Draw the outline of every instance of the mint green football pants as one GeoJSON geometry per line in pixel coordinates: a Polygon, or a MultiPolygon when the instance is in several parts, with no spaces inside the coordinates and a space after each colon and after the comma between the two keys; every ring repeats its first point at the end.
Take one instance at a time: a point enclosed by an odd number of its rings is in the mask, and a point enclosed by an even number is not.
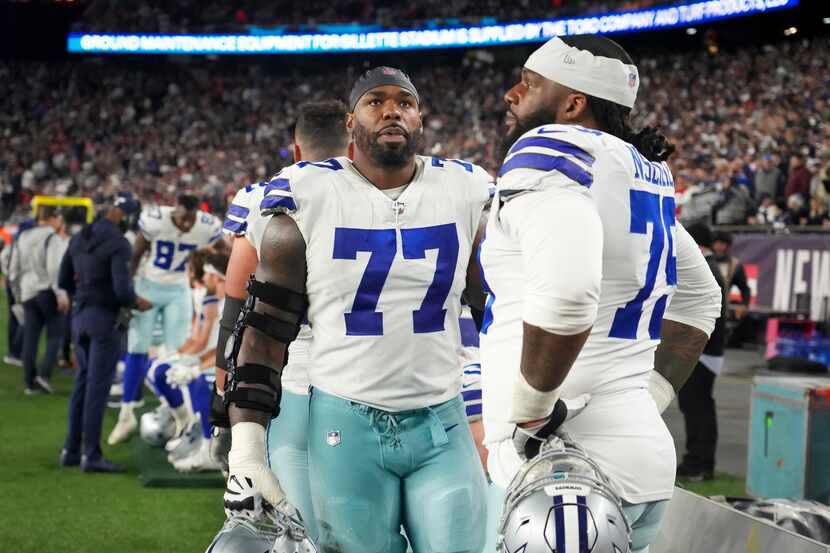
{"type": "Polygon", "coordinates": [[[269,466],[279,480],[289,502],[300,511],[310,538],[316,543],[318,531],[313,511],[309,483],[307,440],[309,396],[304,394],[295,394],[283,390],[279,416],[271,420],[267,433],[267,446],[269,466]]]}
{"type": "Polygon", "coordinates": [[[310,400],[308,438],[309,468],[313,506],[319,529],[318,549],[322,552],[353,553],[405,553],[408,543],[401,532],[403,526],[414,553],[480,553],[484,545],[486,521],[486,481],[466,418],[463,401],[458,397],[428,408],[392,413],[336,397],[314,389],[310,400]]]}

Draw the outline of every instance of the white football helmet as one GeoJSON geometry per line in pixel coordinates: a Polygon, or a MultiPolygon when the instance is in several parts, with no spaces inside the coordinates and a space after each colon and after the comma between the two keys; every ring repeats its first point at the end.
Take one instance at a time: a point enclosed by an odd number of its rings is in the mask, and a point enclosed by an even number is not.
{"type": "Polygon", "coordinates": [[[300,515],[298,511],[286,503],[277,509],[267,505],[248,482],[231,477],[226,485],[246,508],[233,510],[226,507],[227,520],[205,553],[317,553],[317,549],[308,536],[300,515]]]}
{"type": "Polygon", "coordinates": [[[565,436],[552,436],[542,446],[538,455],[524,464],[508,488],[499,533],[498,551],[502,553],[630,553],[630,526],[623,513],[621,500],[604,474],[579,446],[573,443],[565,436]]]}
{"type": "Polygon", "coordinates": [[[176,426],[170,408],[163,404],[153,411],[145,413],[141,416],[139,427],[141,438],[150,445],[159,447],[164,445],[175,434],[176,426]]]}

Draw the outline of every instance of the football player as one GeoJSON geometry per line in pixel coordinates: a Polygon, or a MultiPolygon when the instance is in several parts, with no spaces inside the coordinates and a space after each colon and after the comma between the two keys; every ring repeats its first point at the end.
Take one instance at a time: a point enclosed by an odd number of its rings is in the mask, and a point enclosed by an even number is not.
{"type": "MultiPolygon", "coordinates": [[[[316,540],[317,530],[312,508],[308,474],[307,446],[308,392],[309,385],[307,371],[311,332],[308,324],[302,324],[300,332],[288,349],[288,361],[282,372],[282,385],[281,416],[271,420],[267,434],[269,465],[284,487],[288,500],[298,508],[306,523],[309,535],[316,540]]],[[[221,347],[228,338],[247,294],[246,285],[258,262],[258,250],[268,218],[261,215],[259,207],[268,180],[239,190],[229,208],[224,225],[225,232],[234,236],[227,282],[228,299],[223,313],[224,329],[217,357],[217,366],[226,367],[226,361],[221,347]]],[[[302,103],[294,131],[294,161],[318,161],[347,155],[350,145],[348,132],[345,125],[347,108],[342,102],[336,100],[302,103]]],[[[217,391],[224,391],[224,372],[217,370],[217,391]]]]}
{"type": "Polygon", "coordinates": [[[676,456],[673,441],[648,390],[653,367],[676,382],[689,375],[720,312],[720,291],[696,245],[675,218],[674,184],[666,161],[675,148],[651,127],[635,133],[627,123],[639,84],[638,70],[626,52],[607,37],[556,37],[531,54],[521,71],[521,80],[507,91],[507,154],[502,165],[480,255],[487,297],[481,340],[484,421],[490,478],[504,490],[525,460],[534,456],[542,439],[554,432],[565,417],[558,398],[591,397],[583,411],[560,426],[618,486],[632,530],[632,552],[644,553],[655,536],[666,505],[673,492],[676,456]]]}
{"type": "MultiPolygon", "coordinates": [[[[200,446],[186,455],[175,455],[176,451],[173,447],[167,448],[171,452],[170,459],[177,470],[187,472],[192,471],[219,470],[222,466],[210,456],[212,436],[210,413],[213,381],[215,380],[215,349],[217,344],[219,327],[218,320],[210,325],[211,331],[208,347],[200,356],[198,364],[177,364],[166,373],[167,384],[183,389],[187,389],[193,413],[198,414],[199,426],[201,433],[196,439],[200,446]]],[[[204,284],[209,294],[218,300],[218,311],[222,310],[225,294],[225,281],[229,258],[225,253],[214,252],[207,255],[204,267],[204,284]]]]}
{"type": "MultiPolygon", "coordinates": [[[[444,551],[477,552],[483,547],[485,519],[485,478],[466,419],[460,388],[458,317],[472,243],[484,203],[489,199],[489,174],[468,162],[416,156],[422,132],[419,94],[407,76],[398,69],[381,67],[366,72],[353,86],[347,123],[355,141],[354,162],[345,157],[297,165],[288,177],[272,179],[261,206],[273,215],[263,235],[255,280],[249,284],[249,303],[228,344],[230,379],[225,391],[234,436],[229,457],[230,480],[246,480],[275,508],[291,510],[277,481],[264,465],[265,427],[278,402],[280,363],[285,347],[295,337],[305,310],[314,333],[308,373],[312,389],[309,401],[308,453],[314,511],[319,527],[320,549],[356,553],[402,553],[406,548],[402,525],[415,553],[444,551]]],[[[225,505],[243,507],[245,499],[228,489],[225,505]]]]}
{"type": "MultiPolygon", "coordinates": [[[[153,362],[147,376],[147,380],[151,388],[163,399],[172,412],[176,430],[173,439],[181,437],[193,421],[193,413],[185,402],[180,388],[201,374],[202,369],[213,369],[219,331],[219,315],[222,310],[225,297],[224,284],[224,277],[228,262],[227,254],[200,250],[191,254],[190,268],[204,286],[204,292],[191,333],[184,345],[171,355],[162,357],[153,362]],[[172,377],[170,373],[179,373],[180,376],[172,377]],[[175,381],[179,386],[171,386],[171,381],[175,381]]],[[[209,387],[208,389],[208,409],[202,418],[205,437],[209,437],[209,387]]],[[[148,413],[142,416],[142,427],[145,420],[156,413],[148,413]]],[[[200,413],[191,394],[193,411],[200,413]]],[[[171,452],[175,445],[170,445],[167,450],[171,452]]]]}
{"type": "Polygon", "coordinates": [[[186,269],[189,253],[212,244],[221,239],[221,221],[211,214],[198,211],[198,197],[187,194],[179,195],[176,206],[149,207],[143,210],[139,222],[140,231],[133,246],[131,274],[135,274],[144,255],[150,253],[142,275],[136,281],[136,291],[153,302],[153,309],[135,315],[131,321],[128,336],[128,353],[125,359],[122,403],[118,421],[108,438],[108,443],[112,445],[127,440],[137,426],[132,404],[139,399],[141,386],[148,367],[148,350],[151,344],[154,323],[161,314],[166,351],[175,351],[184,343],[189,331],[192,312],[191,297],[186,269]]]}

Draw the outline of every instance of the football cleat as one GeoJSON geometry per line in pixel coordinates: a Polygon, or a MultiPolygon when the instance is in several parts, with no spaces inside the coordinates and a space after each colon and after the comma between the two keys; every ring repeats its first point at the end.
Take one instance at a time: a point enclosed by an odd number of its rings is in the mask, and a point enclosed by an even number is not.
{"type": "Polygon", "coordinates": [[[132,408],[127,408],[122,406],[117,423],[109,435],[107,441],[108,445],[114,445],[128,441],[131,436],[138,427],[138,423],[132,408]]]}
{"type": "Polygon", "coordinates": [[[190,425],[181,436],[172,440],[165,445],[165,449],[169,452],[168,457],[168,461],[172,464],[179,460],[187,457],[192,454],[200,447],[201,443],[204,439],[201,432],[200,424],[198,418],[193,420],[190,425]]]}
{"type": "Polygon", "coordinates": [[[153,411],[145,413],[141,416],[139,423],[139,432],[142,439],[150,445],[159,447],[163,445],[174,436],[176,428],[176,424],[169,407],[163,404],[153,411]]]}
{"type": "Polygon", "coordinates": [[[600,469],[581,448],[566,437],[552,436],[541,445],[539,454],[524,464],[507,489],[504,509],[499,530],[499,544],[497,550],[501,553],[511,553],[519,551],[579,551],[583,553],[630,553],[630,530],[622,508],[622,503],[611,483],[600,469]]]}
{"type": "Polygon", "coordinates": [[[173,463],[174,468],[180,472],[195,472],[218,471],[222,468],[220,464],[212,459],[210,453],[210,440],[206,439],[202,439],[198,448],[191,454],[184,458],[177,460],[173,463]]]}

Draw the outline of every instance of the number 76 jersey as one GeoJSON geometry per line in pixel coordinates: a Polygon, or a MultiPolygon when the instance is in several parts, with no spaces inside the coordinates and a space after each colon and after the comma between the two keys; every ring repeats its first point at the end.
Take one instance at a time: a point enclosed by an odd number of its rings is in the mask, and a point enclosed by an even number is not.
{"type": "Polygon", "coordinates": [[[480,214],[490,194],[490,176],[480,167],[465,162],[418,156],[416,176],[398,198],[394,200],[363,177],[345,156],[315,163],[302,162],[283,171],[269,182],[261,206],[264,215],[285,211],[293,217],[306,242],[308,318],[314,334],[310,355],[309,374],[311,385],[333,395],[389,411],[402,411],[438,404],[459,394],[461,374],[457,367],[461,346],[458,324],[468,262],[480,214]]]}
{"type": "MultiPolygon", "coordinates": [[[[601,289],[597,315],[589,337],[563,385],[562,396],[570,398],[582,393],[602,393],[645,387],[647,374],[653,366],[653,353],[659,341],[662,319],[677,285],[677,261],[674,183],[667,164],[648,161],[630,144],[603,132],[568,125],[546,125],[527,132],[511,148],[500,171],[496,197],[504,218],[510,219],[513,200],[531,193],[541,197],[561,190],[592,197],[602,224],[603,244],[601,289]]],[[[499,212],[494,206],[481,250],[481,262],[489,293],[482,333],[482,356],[485,361],[496,359],[495,368],[509,380],[490,387],[496,396],[519,370],[522,342],[523,278],[521,239],[506,231],[512,225],[496,224],[499,212]]],[[[583,229],[573,228],[569,234],[549,238],[579,243],[583,229]]],[[[570,266],[571,260],[563,259],[557,270],[579,274],[580,267],[570,266]]]]}

